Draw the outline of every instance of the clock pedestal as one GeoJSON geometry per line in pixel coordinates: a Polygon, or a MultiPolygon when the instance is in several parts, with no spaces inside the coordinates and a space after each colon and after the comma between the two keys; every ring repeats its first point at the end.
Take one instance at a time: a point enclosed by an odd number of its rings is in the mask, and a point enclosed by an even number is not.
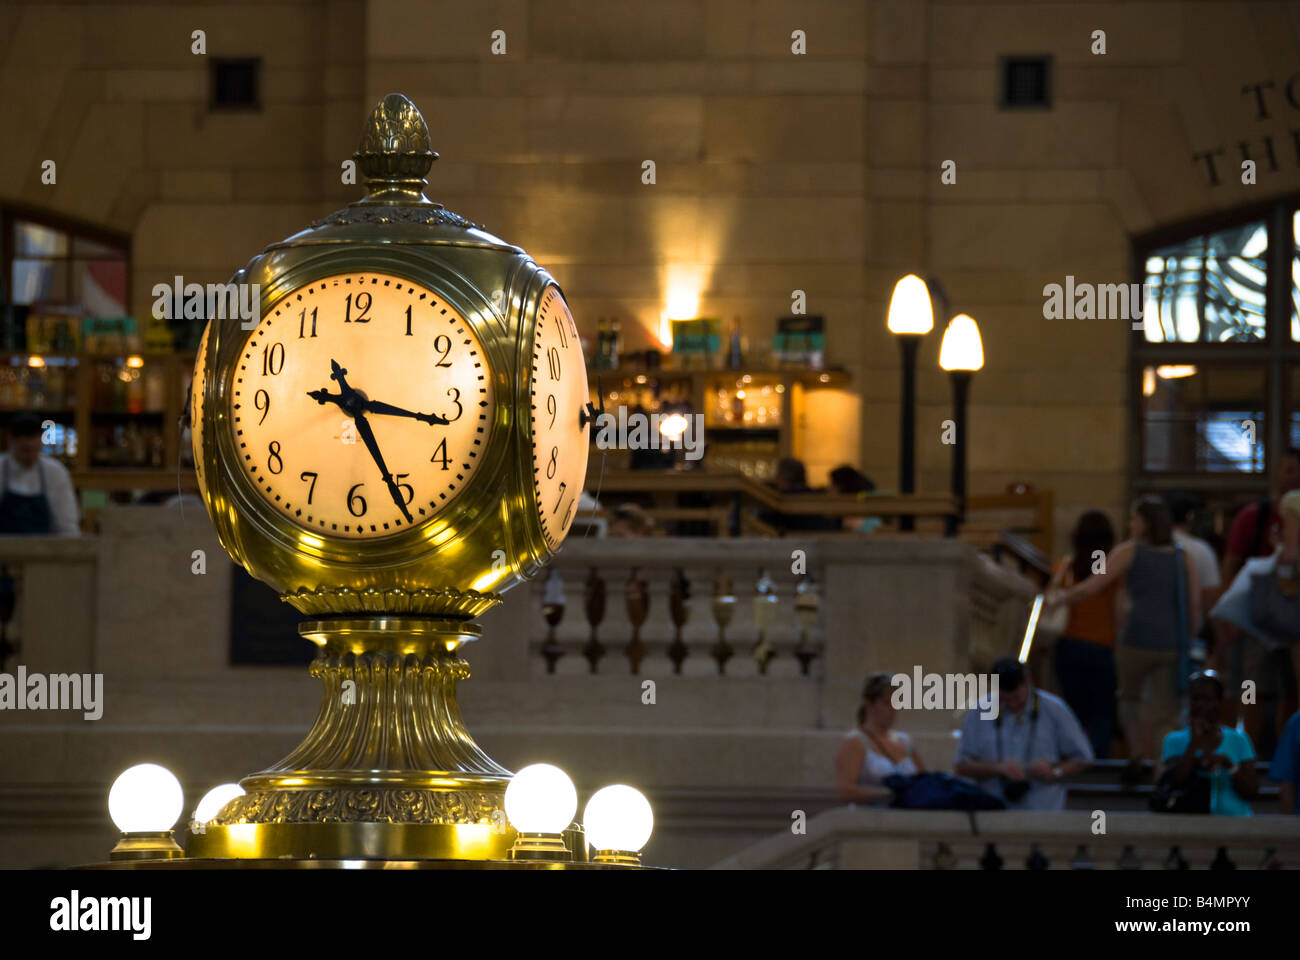
{"type": "Polygon", "coordinates": [[[192,837],[188,852],[190,857],[342,860],[366,858],[484,860],[505,860],[516,835],[505,819],[503,797],[510,773],[490,759],[474,742],[462,722],[456,700],[456,683],[471,672],[458,649],[481,636],[481,628],[468,622],[395,616],[341,618],[303,622],[299,631],[321,649],[310,671],[324,683],[323,701],[313,729],[286,759],[240,782],[246,793],[229,802],[215,819],[192,837]]]}

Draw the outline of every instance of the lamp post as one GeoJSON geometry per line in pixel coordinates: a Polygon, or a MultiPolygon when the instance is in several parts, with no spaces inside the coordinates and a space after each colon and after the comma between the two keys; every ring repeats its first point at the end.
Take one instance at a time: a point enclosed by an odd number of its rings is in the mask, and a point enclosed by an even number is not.
{"type": "Polygon", "coordinates": [[[951,489],[956,505],[956,513],[946,521],[947,535],[954,536],[965,514],[967,459],[967,432],[966,417],[970,384],[973,373],[981,369],[983,365],[982,343],[976,322],[969,315],[961,314],[952,318],[945,331],[940,352],[940,366],[951,375],[955,440],[952,459],[951,489]]]}
{"type": "MultiPolygon", "coordinates": [[[[929,292],[924,281],[913,273],[898,280],[892,295],[888,315],[888,330],[897,336],[901,351],[900,448],[899,493],[906,495],[915,491],[915,379],[916,357],[921,339],[933,328],[933,313],[929,292]]],[[[914,518],[911,514],[900,516],[900,529],[904,531],[914,530],[914,518]]]]}

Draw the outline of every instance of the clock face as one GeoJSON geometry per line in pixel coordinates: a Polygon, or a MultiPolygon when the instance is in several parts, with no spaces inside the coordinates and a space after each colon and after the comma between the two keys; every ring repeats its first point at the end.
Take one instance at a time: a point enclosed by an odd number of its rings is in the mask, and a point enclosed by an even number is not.
{"type": "Polygon", "coordinates": [[[437,517],[467,487],[485,454],[493,410],[484,350],[468,321],[430,289],[387,274],[357,273],[329,277],[291,292],[263,317],[242,346],[230,390],[230,419],[239,467],[270,506],[301,527],[318,534],[360,540],[390,536],[437,517]]]}
{"type": "Polygon", "coordinates": [[[551,286],[544,294],[538,310],[534,339],[531,385],[531,418],[534,485],[541,526],[548,547],[554,551],[563,540],[574,519],[585,480],[588,454],[588,429],[579,417],[589,399],[584,356],[574,321],[557,287],[551,286]]]}

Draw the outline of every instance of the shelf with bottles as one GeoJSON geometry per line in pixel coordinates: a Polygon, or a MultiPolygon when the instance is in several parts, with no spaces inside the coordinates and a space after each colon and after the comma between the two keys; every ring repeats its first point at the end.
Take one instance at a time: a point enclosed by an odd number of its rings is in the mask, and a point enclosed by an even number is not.
{"type": "Polygon", "coordinates": [[[167,378],[169,371],[169,357],[147,356],[137,354],[123,357],[95,357],[85,359],[90,367],[91,415],[162,413],[166,406],[167,378]]]}
{"type": "Polygon", "coordinates": [[[72,412],[76,409],[79,357],[67,355],[31,356],[24,354],[0,354],[0,410],[28,410],[34,412],[72,412]]]}
{"type": "Polygon", "coordinates": [[[785,395],[788,388],[783,376],[777,373],[708,374],[704,384],[704,412],[706,428],[760,429],[779,429],[784,422],[785,395]]]}
{"type": "Polygon", "coordinates": [[[166,462],[166,435],[162,413],[153,415],[125,417],[115,416],[108,420],[94,420],[91,425],[89,468],[94,469],[112,469],[161,470],[166,462]]]}

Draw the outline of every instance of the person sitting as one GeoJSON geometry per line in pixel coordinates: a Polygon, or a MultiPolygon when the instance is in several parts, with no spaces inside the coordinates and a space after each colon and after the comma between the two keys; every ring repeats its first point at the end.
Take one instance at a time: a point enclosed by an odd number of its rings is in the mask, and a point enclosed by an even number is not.
{"type": "Polygon", "coordinates": [[[1269,768],[1269,777],[1279,782],[1279,806],[1281,814],[1292,815],[1300,815],[1300,804],[1297,804],[1297,789],[1300,785],[1300,711],[1290,717],[1279,740],[1269,768]]]}
{"type": "MultiPolygon", "coordinates": [[[[831,488],[839,496],[854,496],[860,499],[875,489],[875,484],[864,474],[847,463],[830,470],[829,477],[831,488]]],[[[843,528],[849,532],[872,533],[882,525],[879,517],[867,517],[847,516],[842,518],[843,528]]]]}
{"type": "MultiPolygon", "coordinates": [[[[764,511],[759,514],[759,519],[781,531],[820,531],[837,530],[841,528],[841,522],[836,518],[813,514],[787,514],[777,511],[764,511]]],[[[782,495],[798,495],[818,492],[808,486],[805,464],[796,458],[783,458],[778,461],[774,485],[777,492],[782,495]]]]}
{"type": "Polygon", "coordinates": [[[1223,682],[1215,671],[1207,670],[1192,674],[1189,680],[1189,726],[1168,734],[1164,739],[1162,754],[1164,766],[1162,777],[1167,777],[1172,786],[1182,787],[1194,776],[1210,778],[1210,813],[1214,815],[1251,816],[1252,812],[1248,801],[1256,797],[1258,784],[1253,745],[1245,733],[1220,724],[1218,720],[1225,692],[1223,682]]]}
{"type": "Polygon", "coordinates": [[[910,775],[924,772],[924,764],[906,732],[892,730],[896,714],[891,698],[893,687],[890,673],[875,673],[866,681],[857,715],[858,727],[846,734],[838,751],[835,762],[837,798],[842,801],[852,803],[882,804],[892,798],[892,791],[884,785],[884,780],[893,774],[910,775]]]}
{"type": "Polygon", "coordinates": [[[994,713],[992,702],[982,702],[964,716],[954,762],[954,773],[979,781],[986,792],[1005,801],[1008,809],[1031,810],[1064,810],[1067,778],[1087,768],[1094,759],[1089,740],[1069,707],[1058,697],[1030,686],[1022,663],[1011,655],[996,659],[991,670],[997,681],[998,710],[994,713]]]}

